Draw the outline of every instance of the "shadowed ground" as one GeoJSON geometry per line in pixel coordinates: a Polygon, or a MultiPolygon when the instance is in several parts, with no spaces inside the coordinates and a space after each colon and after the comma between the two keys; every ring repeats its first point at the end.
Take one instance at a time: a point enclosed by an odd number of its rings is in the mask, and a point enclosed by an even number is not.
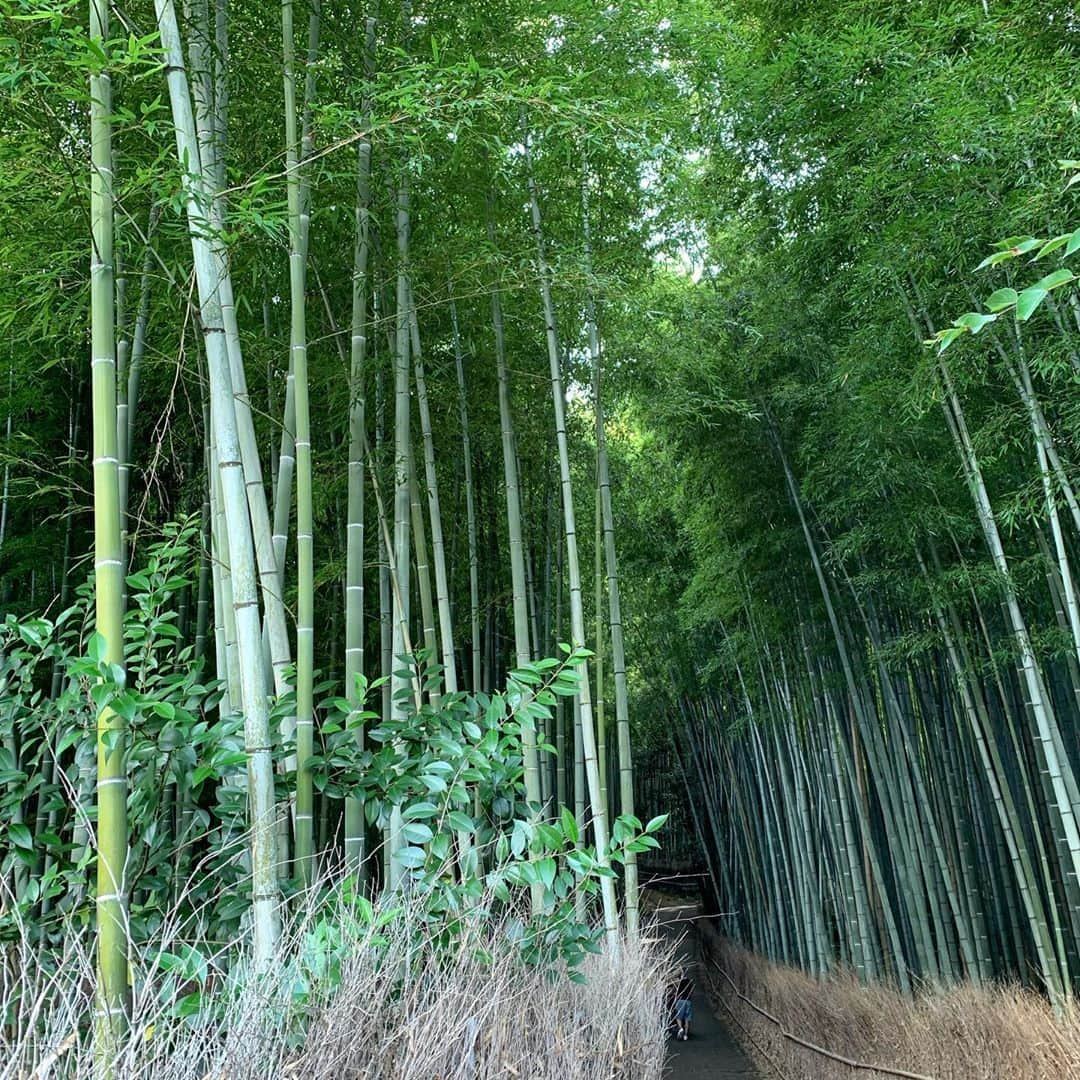
{"type": "Polygon", "coordinates": [[[692,919],[698,914],[698,905],[691,903],[659,908],[657,914],[665,933],[679,942],[679,955],[692,965],[695,988],[693,1003],[693,1019],[689,1041],[684,1042],[672,1040],[669,1045],[669,1056],[666,1077],[671,1080],[754,1080],[758,1075],[745,1055],[712,1010],[704,986],[704,972],[700,965],[697,936],[692,919]]]}

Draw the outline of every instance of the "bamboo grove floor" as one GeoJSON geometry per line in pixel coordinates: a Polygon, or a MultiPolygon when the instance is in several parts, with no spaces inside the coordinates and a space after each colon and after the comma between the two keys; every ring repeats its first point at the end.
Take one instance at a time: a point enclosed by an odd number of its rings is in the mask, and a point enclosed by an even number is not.
{"type": "Polygon", "coordinates": [[[693,921],[698,912],[697,903],[668,903],[656,909],[657,920],[664,933],[679,941],[679,956],[693,966],[695,989],[693,1003],[694,1008],[690,1039],[685,1042],[671,1040],[669,1047],[669,1057],[666,1075],[667,1080],[753,1080],[759,1075],[713,1010],[706,993],[704,973],[700,966],[698,943],[693,921]]]}

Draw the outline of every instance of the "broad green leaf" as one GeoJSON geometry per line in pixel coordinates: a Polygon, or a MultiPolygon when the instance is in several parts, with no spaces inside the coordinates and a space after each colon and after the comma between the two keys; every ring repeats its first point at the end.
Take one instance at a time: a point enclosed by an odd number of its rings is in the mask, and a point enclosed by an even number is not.
{"type": "Polygon", "coordinates": [[[1015,258],[1018,253],[1012,250],[1005,250],[996,252],[985,258],[976,266],[976,270],[980,270],[989,267],[995,266],[1005,261],[1015,258]]]}
{"type": "Polygon", "coordinates": [[[1062,267],[1041,279],[1032,287],[1050,291],[1074,280],[1075,276],[1072,271],[1065,267],[1062,267]]]}
{"type": "Polygon", "coordinates": [[[1021,291],[1016,304],[1016,319],[1021,322],[1027,321],[1049,293],[1046,289],[1034,286],[1021,291]]]}
{"type": "Polygon", "coordinates": [[[541,881],[546,888],[552,888],[557,870],[557,865],[554,858],[547,857],[540,860],[536,863],[537,872],[541,881]]]}
{"type": "Polygon", "coordinates": [[[461,811],[452,811],[447,816],[447,823],[455,832],[475,832],[475,825],[472,819],[466,814],[461,811]]]}
{"type": "Polygon", "coordinates": [[[993,314],[987,315],[973,312],[969,312],[959,317],[956,321],[956,325],[962,326],[969,330],[974,334],[978,334],[987,324],[995,321],[997,316],[993,314]]]}
{"type": "Polygon", "coordinates": [[[412,844],[424,844],[431,840],[434,834],[432,830],[428,825],[418,822],[410,822],[403,825],[402,832],[406,839],[412,844]]]}
{"type": "Polygon", "coordinates": [[[1070,234],[1063,234],[1046,241],[1035,256],[1036,261],[1066,245],[1070,238],[1070,234]]]}
{"type": "Polygon", "coordinates": [[[992,293],[985,301],[985,305],[990,312],[996,313],[1004,310],[1016,304],[1018,297],[1017,291],[1011,288],[1001,288],[992,293]]]}
{"type": "Polygon", "coordinates": [[[564,836],[572,843],[576,844],[580,840],[580,835],[577,821],[575,816],[568,808],[564,806],[561,812],[560,819],[564,836]]]}
{"type": "Polygon", "coordinates": [[[423,866],[426,860],[426,854],[423,849],[416,847],[404,847],[395,852],[393,857],[402,866],[409,869],[416,869],[423,866]]]}
{"type": "Polygon", "coordinates": [[[7,832],[8,836],[12,844],[18,848],[29,850],[33,850],[33,838],[30,830],[25,824],[17,823],[13,823],[8,825],[7,832]]]}
{"type": "Polygon", "coordinates": [[[943,354],[959,336],[965,332],[965,328],[961,327],[954,327],[943,331],[939,331],[936,336],[938,356],[943,354]]]}

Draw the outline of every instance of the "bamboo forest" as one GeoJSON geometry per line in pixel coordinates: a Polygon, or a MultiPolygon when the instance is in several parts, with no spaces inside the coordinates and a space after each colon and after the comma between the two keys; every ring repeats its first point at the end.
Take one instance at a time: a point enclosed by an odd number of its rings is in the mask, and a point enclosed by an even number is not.
{"type": "Polygon", "coordinates": [[[1080,14],[1054,0],[0,0],[0,1080],[695,1080],[744,1077],[1080,1078],[1080,14]]]}

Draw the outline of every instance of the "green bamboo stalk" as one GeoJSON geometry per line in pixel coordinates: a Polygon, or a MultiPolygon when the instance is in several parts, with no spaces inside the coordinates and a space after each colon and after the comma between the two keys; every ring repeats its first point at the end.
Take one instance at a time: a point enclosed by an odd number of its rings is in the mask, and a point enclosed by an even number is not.
{"type": "Polygon", "coordinates": [[[152,242],[161,210],[159,202],[151,206],[145,237],[138,304],[127,364],[126,387],[123,383],[123,371],[118,347],[117,368],[118,390],[117,417],[119,474],[119,495],[122,518],[122,539],[129,531],[128,513],[132,448],[134,441],[142,363],[144,359],[149,321],[150,277],[154,261],[152,242]]]}
{"type": "MultiPolygon", "coordinates": [[[[380,671],[383,681],[380,707],[382,718],[389,719],[391,711],[391,689],[390,682],[393,664],[392,649],[392,612],[391,579],[393,561],[392,545],[378,547],[382,554],[378,561],[379,571],[380,671]]],[[[384,374],[381,368],[376,368],[376,460],[383,461],[386,438],[386,408],[384,386],[384,374]]],[[[378,322],[378,314],[376,310],[374,322],[378,322]]]]}
{"type": "MultiPolygon", "coordinates": [[[[409,461],[411,452],[410,353],[410,331],[408,267],[410,218],[408,186],[403,178],[396,194],[396,234],[398,257],[396,292],[396,321],[394,359],[394,516],[392,590],[391,694],[390,713],[395,720],[404,720],[410,680],[404,665],[410,662],[406,652],[406,636],[410,615],[410,472],[409,461]]],[[[402,867],[395,856],[401,845],[401,811],[396,806],[391,814],[389,852],[389,884],[392,889],[398,886],[402,877],[402,867]]]]}
{"type": "Polygon", "coordinates": [[[274,508],[272,526],[272,539],[276,565],[283,588],[284,582],[285,558],[290,527],[292,496],[296,459],[295,436],[295,376],[290,348],[277,461],[278,465],[274,488],[274,508]]]}
{"type": "Polygon", "coordinates": [[[1042,977],[1053,1001],[1061,1001],[1065,993],[1065,986],[1049,930],[1047,918],[1026,839],[995,740],[987,735],[990,726],[981,698],[973,688],[968,675],[969,665],[965,660],[933,586],[921,552],[916,548],[916,557],[929,590],[935,619],[947,652],[971,736],[977,750],[984,775],[991,793],[1000,830],[1008,849],[1015,882],[1023,902],[1042,977]]]}
{"type": "Polygon", "coordinates": [[[841,725],[840,716],[829,696],[824,699],[832,717],[833,746],[838,756],[841,773],[840,782],[850,795],[851,805],[855,808],[858,835],[862,837],[864,854],[868,864],[868,879],[872,882],[880,913],[885,925],[885,936],[889,944],[889,953],[901,990],[909,996],[912,992],[911,974],[901,941],[898,920],[881,865],[880,857],[874,840],[865,802],[859,789],[856,761],[841,725]]]}
{"type": "Polygon", "coordinates": [[[212,566],[210,547],[211,522],[210,517],[210,490],[208,482],[204,481],[202,485],[202,500],[200,512],[200,524],[199,567],[196,606],[196,627],[194,645],[194,658],[196,662],[202,661],[206,654],[209,625],[210,593],[212,566]]]}
{"type": "MultiPolygon", "coordinates": [[[[368,348],[368,310],[371,204],[370,178],[372,149],[371,140],[365,135],[358,144],[354,261],[352,283],[352,309],[350,343],[350,388],[348,486],[346,537],[345,636],[345,690],[352,717],[364,707],[358,688],[358,677],[363,675],[365,654],[364,631],[364,441],[366,426],[365,372],[368,348]]],[[[350,797],[345,802],[344,836],[346,867],[355,872],[364,864],[365,811],[361,799],[350,797]]],[[[364,71],[366,83],[361,122],[366,126],[370,115],[370,100],[366,92],[372,81],[376,23],[372,17],[365,20],[364,71]]],[[[358,744],[362,749],[364,738],[362,728],[356,727],[358,744]]]]}
{"type": "MultiPolygon", "coordinates": [[[[988,737],[996,728],[1002,728],[1013,758],[1002,757],[1000,775],[1004,785],[1013,777],[1018,801],[1022,800],[1033,846],[1033,865],[1037,868],[1043,893],[1048,899],[1046,911],[1060,968],[1065,973],[1069,972],[1073,946],[1066,932],[1065,918],[1069,919],[1074,941],[1077,937],[1076,883],[1063,875],[1061,879],[1066,898],[1065,912],[1055,902],[1055,870],[1059,871],[1065,854],[1064,839],[1053,812],[1053,792],[1046,774],[1038,743],[1034,743],[1034,779],[1025,760],[1019,717],[1024,710],[1023,704],[1011,698],[1006,688],[977,591],[969,580],[971,604],[991,674],[991,682],[1000,711],[1000,721],[994,725],[991,716],[992,695],[975,680],[971,680],[971,693],[988,737]],[[1049,825],[1049,844],[1041,823],[1040,806],[1045,809],[1049,825]],[[1057,858],[1051,858],[1050,845],[1058,849],[1057,858]]],[[[974,670],[959,615],[952,601],[944,597],[943,602],[958,650],[966,670],[974,670]]],[[[936,545],[931,535],[927,541],[935,573],[941,576],[941,564],[936,545]]],[[[1064,984],[1066,995],[1071,994],[1071,981],[1066,977],[1064,984]]],[[[962,567],[965,562],[953,536],[962,567]]],[[[1031,710],[1026,710],[1029,723],[1031,710]]]]}
{"type": "MultiPolygon", "coordinates": [[[[409,451],[409,487],[411,529],[413,544],[417,591],[420,600],[422,637],[429,664],[437,663],[439,653],[431,570],[428,558],[427,532],[419,489],[416,478],[415,451],[411,445],[409,451]]],[[[433,708],[438,708],[441,698],[439,691],[433,685],[428,693],[433,708]]]]}
{"type": "MultiPolygon", "coordinates": [[[[594,614],[594,650],[595,708],[598,754],[598,766],[600,774],[602,802],[606,810],[610,812],[608,785],[608,763],[607,730],[605,706],[604,661],[605,644],[604,637],[604,584],[603,524],[599,478],[599,458],[597,453],[594,463],[594,527],[593,538],[594,560],[593,574],[594,588],[593,602],[594,614]]],[[[595,405],[597,399],[596,368],[594,363],[594,425],[598,424],[598,414],[595,405]]],[[[596,436],[599,440],[599,432],[596,426],[596,436]]]]}
{"type": "Polygon", "coordinates": [[[832,592],[807,517],[799,489],[778,434],[769,417],[769,434],[780,460],[789,494],[797,514],[825,606],[851,705],[875,786],[883,803],[883,820],[894,866],[901,883],[899,890],[902,907],[915,942],[919,970],[933,975],[936,969],[935,954],[925,909],[920,898],[922,887],[915,878],[922,868],[912,837],[907,830],[909,819],[906,815],[894,772],[890,767],[879,724],[871,715],[863,689],[856,677],[845,635],[833,601],[832,592]]]}
{"type": "MultiPolygon", "coordinates": [[[[218,291],[233,390],[241,460],[265,617],[263,627],[273,691],[279,699],[289,691],[285,675],[292,662],[282,588],[283,574],[276,557],[244,365],[231,274],[221,274],[218,291]]],[[[215,24],[211,26],[209,0],[190,0],[185,6],[191,31],[192,94],[197,132],[209,197],[208,213],[216,242],[225,226],[225,154],[227,146],[227,73],[225,67],[228,43],[223,0],[215,0],[215,24]]],[[[290,835],[288,818],[282,816],[278,822],[278,850],[281,874],[286,874],[290,835]]],[[[295,729],[295,716],[287,715],[281,721],[282,734],[290,738],[295,729]]],[[[295,768],[294,755],[284,763],[288,772],[295,768]]],[[[234,686],[233,700],[239,702],[239,689],[234,686]]],[[[219,259],[225,261],[225,252],[218,252],[219,259]]]]}
{"type": "Polygon", "coordinates": [[[215,164],[216,168],[215,189],[220,198],[226,187],[228,139],[227,121],[229,97],[228,74],[228,61],[229,53],[227,27],[227,0],[214,0],[214,48],[213,52],[214,68],[213,86],[214,90],[213,111],[216,142],[215,164]]]}
{"type": "MultiPolygon", "coordinates": [[[[501,294],[497,282],[491,287],[491,305],[496,364],[500,426],[510,562],[514,627],[515,663],[520,668],[532,662],[531,654],[519,478],[515,446],[501,294]]],[[[536,729],[531,719],[522,722],[522,733],[525,774],[526,799],[532,808],[540,807],[541,795],[536,729]]],[[[486,206],[486,224],[488,240],[492,253],[496,253],[496,240],[493,196],[489,190],[486,206]]],[[[534,910],[537,905],[537,891],[534,887],[534,910]]]]}
{"type": "MultiPolygon", "coordinates": [[[[290,347],[278,462],[273,521],[273,544],[279,574],[283,585],[292,496],[292,486],[297,463],[296,448],[296,381],[292,351],[290,347]]],[[[299,148],[300,166],[310,158],[313,144],[313,100],[315,89],[315,66],[321,17],[321,0],[309,6],[308,47],[299,148]]],[[[299,171],[300,187],[300,248],[306,270],[310,220],[309,195],[305,172],[302,167],[299,171]]],[[[294,718],[286,718],[283,724],[283,734],[290,738],[294,718]]],[[[296,764],[287,762],[288,769],[294,768],[296,764]]],[[[293,261],[290,255],[290,276],[293,261]]]]}
{"type": "MultiPolygon", "coordinates": [[[[307,886],[313,882],[315,862],[313,826],[313,778],[309,762],[314,750],[314,713],[313,690],[314,666],[314,580],[311,441],[306,320],[307,201],[302,186],[301,144],[298,124],[294,69],[295,59],[293,17],[293,0],[282,0],[283,65],[285,112],[286,162],[290,248],[290,353],[294,384],[297,519],[296,770],[294,827],[295,839],[295,864],[301,881],[307,886]]],[[[312,59],[317,46],[320,10],[320,0],[313,0],[309,26],[308,76],[312,74],[312,59]]],[[[310,104],[310,94],[305,94],[305,105],[310,104]]]]}
{"type": "MultiPolygon", "coordinates": [[[[224,601],[222,580],[227,570],[227,561],[219,549],[220,538],[224,535],[224,528],[220,521],[221,508],[218,491],[220,484],[217,467],[217,454],[209,400],[203,388],[206,378],[200,378],[200,394],[204,430],[207,432],[204,459],[205,485],[206,489],[204,505],[207,513],[206,530],[206,543],[211,571],[214,656],[214,673],[221,682],[227,679],[228,663],[226,649],[225,614],[227,607],[224,601]]],[[[219,716],[228,699],[227,693],[219,702],[219,716]]],[[[209,620],[210,609],[206,612],[209,620]]]]}
{"type": "MultiPolygon", "coordinates": [[[[885,709],[892,733],[890,746],[904,750],[907,767],[894,770],[903,777],[912,820],[922,819],[931,845],[937,872],[933,878],[935,890],[939,884],[945,895],[946,904],[931,903],[931,914],[937,918],[946,906],[951,914],[958,936],[958,941],[967,975],[975,983],[980,982],[983,974],[973,939],[972,930],[962,913],[960,899],[951,865],[946,857],[941,833],[933,813],[927,812],[930,802],[922,769],[916,751],[903,720],[903,713],[887,671],[879,660],[877,668],[885,709]]],[[[875,619],[868,616],[856,596],[856,604],[876,653],[880,656],[882,643],[875,619]]],[[[951,968],[949,951],[939,948],[938,952],[947,967],[951,968]]],[[[928,852],[923,860],[929,876],[933,874],[928,852]]],[[[948,971],[950,980],[955,980],[955,972],[948,971]]]]}
{"type": "MultiPolygon", "coordinates": [[[[1027,623],[1023,615],[978,456],[966,424],[966,419],[949,367],[939,354],[935,371],[944,392],[942,407],[948,429],[954,443],[992,562],[998,573],[1005,615],[1016,646],[1018,674],[1027,696],[1027,704],[1036,734],[1035,748],[1041,759],[1040,782],[1046,787],[1046,804],[1055,838],[1064,888],[1069,896],[1068,911],[1076,929],[1077,884],[1080,879],[1080,833],[1076,817],[1080,810],[1080,792],[1072,766],[1064,747],[1059,725],[1032,645],[1027,623]]],[[[898,284],[898,290],[916,335],[921,338],[921,328],[934,329],[921,303],[918,315],[905,289],[898,284]]],[[[918,301],[918,291],[913,280],[911,286],[918,301]]]]}
{"type": "Polygon", "coordinates": [[[1000,578],[1005,608],[1018,651],[1020,670],[1032,712],[1052,792],[1052,803],[1067,851],[1065,872],[1073,882],[1080,880],[1080,831],[1077,824],[1076,780],[1068,757],[1064,754],[1059,727],[1038,664],[1019,602],[975,449],[968,432],[962,408],[947,365],[938,357],[938,372],[947,396],[943,404],[950,429],[957,447],[987,545],[1000,578]]]}
{"type": "MultiPolygon", "coordinates": [[[[560,697],[556,704],[555,715],[555,789],[556,809],[560,812],[569,805],[568,767],[572,764],[568,756],[568,742],[571,747],[573,741],[568,741],[567,732],[566,705],[564,699],[560,697]]],[[[555,561],[553,631],[549,641],[554,654],[563,637],[563,569],[564,539],[560,529],[552,540],[557,550],[555,561]]]]}
{"type": "MultiPolygon", "coordinates": [[[[6,454],[5,459],[2,486],[0,484],[0,548],[2,550],[7,528],[10,487],[10,454],[6,454]]],[[[5,427],[5,449],[10,450],[13,417],[12,413],[14,368],[13,364],[9,366],[8,395],[9,404],[5,427]]]]}
{"type": "Polygon", "coordinates": [[[470,592],[471,691],[475,694],[481,689],[481,662],[479,560],[473,470],[463,352],[456,305],[452,289],[448,284],[453,336],[453,344],[458,391],[459,418],[461,427],[466,509],[470,592]]]}
{"type": "MultiPolygon", "coordinates": [[[[114,178],[113,174],[111,76],[104,63],[90,76],[91,192],[91,360],[93,416],[94,551],[95,630],[104,640],[103,659],[121,673],[124,662],[123,631],[124,575],[118,469],[113,261],[114,178]]],[[[125,725],[121,716],[106,705],[97,716],[97,941],[96,1044],[101,1075],[113,1076],[112,1056],[126,1024],[128,985],[125,867],[128,843],[126,809],[125,725]]],[[[89,36],[102,56],[109,52],[109,12],[106,0],[89,0],[89,36]]]]}
{"type": "Polygon", "coordinates": [[[457,668],[454,647],[448,576],[436,464],[436,456],[425,370],[419,331],[419,321],[411,281],[409,285],[409,314],[413,369],[423,451],[424,473],[431,533],[435,596],[438,614],[437,647],[431,659],[441,658],[443,669],[443,684],[447,693],[456,693],[458,689],[457,668]]]}
{"type": "Polygon", "coordinates": [[[199,145],[173,0],[154,0],[176,134],[178,160],[184,165],[184,189],[200,304],[211,395],[211,411],[225,519],[242,694],[251,814],[251,860],[255,966],[260,969],[272,962],[280,935],[277,907],[278,898],[274,792],[269,723],[253,541],[244,486],[232,383],[219,297],[220,282],[227,270],[208,238],[214,234],[206,210],[210,188],[201,164],[199,145]]]}
{"type": "MultiPolygon", "coordinates": [[[[565,400],[562,381],[561,360],[551,282],[551,269],[547,259],[537,187],[533,172],[529,142],[525,139],[528,184],[533,234],[537,252],[547,341],[559,460],[567,551],[572,645],[574,649],[584,649],[585,635],[576,525],[565,414],[565,400]]],[[[580,704],[582,751],[592,810],[592,820],[597,862],[602,869],[608,869],[609,832],[606,811],[603,803],[597,755],[597,746],[587,666],[583,660],[576,665],[580,681],[578,700],[580,704]]],[[[618,949],[619,923],[614,884],[610,877],[602,876],[601,891],[605,932],[610,950],[618,949]]]]}
{"type": "MultiPolygon", "coordinates": [[[[596,419],[598,504],[597,523],[601,529],[608,598],[608,618],[612,649],[612,671],[614,683],[619,777],[619,808],[622,815],[634,815],[633,770],[625,649],[618,568],[615,542],[610,473],[601,390],[601,350],[594,298],[591,291],[587,294],[586,313],[594,375],[594,395],[596,419]]],[[[633,937],[639,932],[639,895],[637,857],[633,851],[626,851],[624,866],[624,897],[627,931],[633,937]]],[[[600,545],[598,536],[597,551],[597,685],[598,707],[602,699],[601,656],[600,644],[602,585],[600,577],[600,545]]],[[[583,187],[587,272],[591,274],[591,247],[586,183],[583,187]]],[[[598,735],[603,729],[598,721],[598,735]]]]}

